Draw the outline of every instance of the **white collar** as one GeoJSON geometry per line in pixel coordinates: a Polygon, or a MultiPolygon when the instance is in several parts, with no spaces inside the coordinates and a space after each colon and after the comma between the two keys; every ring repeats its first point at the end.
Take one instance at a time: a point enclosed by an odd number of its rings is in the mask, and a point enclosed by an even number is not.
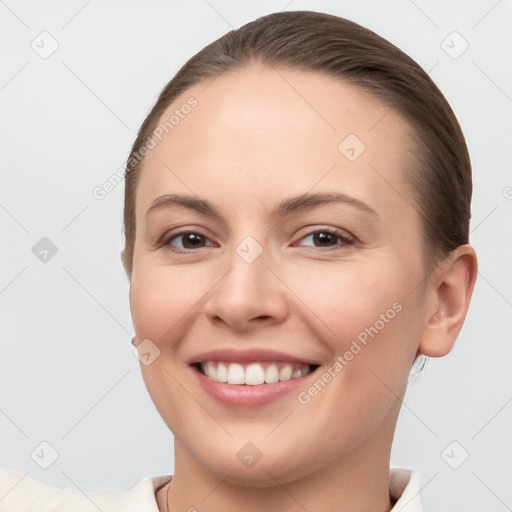
{"type": "MultiPolygon", "coordinates": [[[[62,512],[72,510],[78,510],[95,512],[99,509],[126,512],[158,512],[155,493],[172,478],[168,475],[144,478],[136,487],[129,490],[121,491],[105,491],[83,492],[77,489],[60,489],[32,479],[27,476],[15,471],[5,471],[0,468],[0,498],[2,509],[9,512],[27,512],[35,510],[42,512],[62,512]]],[[[404,469],[391,469],[389,490],[391,498],[396,501],[391,512],[422,512],[422,507],[419,495],[419,480],[417,475],[411,471],[404,469]]]]}
{"type": "Polygon", "coordinates": [[[390,491],[390,496],[397,501],[390,512],[422,512],[422,506],[419,493],[419,479],[417,474],[409,470],[398,468],[390,470],[390,483],[389,487],[390,491]]]}
{"type": "MultiPolygon", "coordinates": [[[[390,470],[390,479],[389,490],[391,498],[396,501],[390,512],[422,512],[422,506],[419,493],[419,479],[417,474],[409,470],[400,468],[395,468],[390,470]]],[[[149,479],[145,479],[152,482],[152,493],[170,481],[171,476],[162,476],[149,479]]],[[[154,512],[158,512],[156,507],[154,512]]]]}

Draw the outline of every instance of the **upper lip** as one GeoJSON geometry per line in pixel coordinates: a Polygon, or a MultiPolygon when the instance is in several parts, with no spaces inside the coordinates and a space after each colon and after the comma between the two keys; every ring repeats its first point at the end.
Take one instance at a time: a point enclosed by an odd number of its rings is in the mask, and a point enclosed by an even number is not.
{"type": "Polygon", "coordinates": [[[273,350],[256,348],[241,349],[225,348],[221,348],[201,353],[193,357],[189,360],[189,364],[194,364],[203,363],[209,361],[217,361],[239,363],[249,363],[257,361],[291,362],[317,365],[321,363],[314,360],[296,356],[273,350]]]}

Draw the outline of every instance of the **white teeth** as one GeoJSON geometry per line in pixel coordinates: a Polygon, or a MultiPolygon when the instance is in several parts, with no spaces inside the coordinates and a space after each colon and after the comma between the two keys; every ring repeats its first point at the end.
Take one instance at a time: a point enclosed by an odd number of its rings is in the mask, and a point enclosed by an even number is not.
{"type": "Polygon", "coordinates": [[[279,381],[279,373],[276,365],[272,364],[267,367],[267,368],[265,372],[265,382],[271,384],[279,381]]]}
{"type": "Polygon", "coordinates": [[[213,363],[212,362],[208,362],[205,366],[204,369],[205,373],[208,377],[213,378],[215,374],[215,368],[213,363]]]}
{"type": "Polygon", "coordinates": [[[244,384],[245,380],[244,371],[243,367],[239,364],[233,363],[229,365],[227,373],[227,382],[230,384],[244,384]]]}
{"type": "Polygon", "coordinates": [[[209,361],[201,364],[203,373],[209,378],[218,382],[234,385],[251,385],[272,384],[281,381],[286,381],[304,376],[310,373],[311,370],[309,365],[293,365],[289,363],[285,364],[279,368],[277,364],[272,363],[265,367],[259,363],[253,363],[249,364],[245,367],[238,363],[229,363],[209,361]]]}
{"type": "Polygon", "coordinates": [[[282,381],[286,381],[291,379],[293,371],[292,367],[290,364],[286,364],[288,365],[283,366],[280,371],[279,374],[279,380],[282,381]]]}
{"type": "Polygon", "coordinates": [[[298,378],[302,376],[302,372],[300,368],[293,371],[291,379],[292,378],[298,378]]]}
{"type": "Polygon", "coordinates": [[[309,372],[310,374],[310,370],[309,366],[303,366],[301,369],[301,376],[304,376],[308,374],[309,372]]]}
{"type": "Polygon", "coordinates": [[[227,368],[225,364],[221,362],[222,363],[218,363],[217,367],[216,374],[213,378],[219,382],[227,382],[228,378],[228,373],[227,368]]]}
{"type": "Polygon", "coordinates": [[[251,364],[246,367],[245,373],[245,384],[252,385],[259,385],[265,383],[265,372],[260,364],[251,364]]]}

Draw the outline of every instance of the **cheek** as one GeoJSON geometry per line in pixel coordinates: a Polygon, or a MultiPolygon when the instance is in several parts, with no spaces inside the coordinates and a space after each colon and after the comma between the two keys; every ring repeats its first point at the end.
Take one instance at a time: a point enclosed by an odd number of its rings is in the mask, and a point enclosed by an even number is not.
{"type": "Polygon", "coordinates": [[[158,355],[149,365],[140,364],[141,372],[148,391],[163,420],[172,431],[186,430],[189,417],[183,414],[183,404],[189,403],[190,398],[181,384],[187,380],[182,363],[178,365],[179,359],[178,349],[180,340],[184,337],[190,325],[191,313],[194,305],[204,293],[201,289],[201,280],[192,279],[189,272],[180,271],[178,267],[163,267],[141,259],[134,266],[130,291],[130,306],[136,334],[139,342],[148,339],[158,347],[158,355]]]}
{"type": "Polygon", "coordinates": [[[351,416],[354,421],[371,428],[372,417],[376,422],[381,421],[401,391],[416,353],[419,340],[421,307],[419,296],[409,295],[408,282],[412,282],[412,276],[399,275],[392,270],[352,264],[345,269],[327,270],[309,276],[304,280],[296,280],[296,292],[319,320],[322,344],[327,345],[332,357],[332,364],[318,377],[327,384],[318,383],[314,388],[304,389],[299,401],[303,404],[311,405],[310,412],[314,410],[320,415],[325,410],[351,416]]]}
{"type": "Polygon", "coordinates": [[[197,279],[189,272],[180,271],[178,267],[172,268],[168,267],[154,268],[149,264],[139,265],[133,276],[130,291],[130,303],[133,320],[137,336],[151,339],[155,344],[160,345],[165,342],[169,343],[181,329],[180,320],[189,315],[194,305],[205,292],[203,288],[202,281],[197,275],[197,279]]]}
{"type": "Polygon", "coordinates": [[[328,266],[317,269],[306,275],[302,272],[296,272],[295,276],[305,276],[300,278],[295,277],[291,286],[297,295],[305,305],[318,319],[325,335],[323,341],[329,344],[332,351],[338,354],[348,350],[353,340],[359,339],[362,343],[377,330],[379,334],[391,330],[390,327],[400,315],[401,304],[406,291],[399,279],[394,278],[390,270],[351,262],[334,267],[328,266]]]}

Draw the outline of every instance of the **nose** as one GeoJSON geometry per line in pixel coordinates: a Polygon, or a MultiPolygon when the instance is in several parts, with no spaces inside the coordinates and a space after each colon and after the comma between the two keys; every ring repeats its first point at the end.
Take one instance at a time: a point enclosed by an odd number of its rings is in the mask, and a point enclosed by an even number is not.
{"type": "Polygon", "coordinates": [[[229,259],[229,268],[217,282],[210,291],[205,302],[204,311],[209,320],[219,326],[224,326],[242,332],[250,331],[256,328],[260,328],[264,325],[273,325],[282,322],[288,314],[287,298],[287,289],[275,270],[269,267],[269,263],[273,266],[265,250],[253,261],[247,259],[243,253],[234,250],[229,259]]]}

